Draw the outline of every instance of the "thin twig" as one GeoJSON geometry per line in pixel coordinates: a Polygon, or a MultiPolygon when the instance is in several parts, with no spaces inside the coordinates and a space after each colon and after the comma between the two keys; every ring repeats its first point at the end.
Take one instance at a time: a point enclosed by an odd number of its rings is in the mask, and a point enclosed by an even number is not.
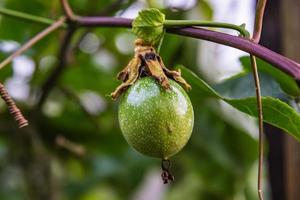
{"type": "Polygon", "coordinates": [[[57,135],[55,141],[56,145],[65,149],[80,157],[84,156],[86,153],[86,149],[82,145],[69,140],[63,136],[61,135],[57,135]]]}
{"type": "MultiPolygon", "coordinates": [[[[280,70],[286,73],[292,77],[300,83],[300,64],[288,58],[281,55],[245,38],[234,36],[228,34],[222,33],[215,31],[192,27],[187,27],[185,28],[167,28],[166,32],[189,37],[205,40],[239,49],[262,59],[269,63],[280,70]]],[[[132,20],[124,18],[116,17],[80,17],[78,22],[80,26],[85,27],[123,27],[130,28],[132,20]]],[[[27,19],[33,22],[38,22],[31,19],[27,19]]],[[[65,22],[61,27],[66,26],[65,22]]],[[[43,24],[48,25],[47,22],[43,24]]],[[[12,16],[11,14],[6,16],[12,16]]],[[[40,21],[39,23],[44,23],[40,21]]]]}
{"type": "Polygon", "coordinates": [[[264,12],[267,0],[258,0],[256,10],[255,22],[253,34],[252,38],[255,43],[259,43],[262,30],[263,22],[263,20],[264,12]]]}
{"type": "Polygon", "coordinates": [[[258,185],[257,183],[259,199],[262,200],[263,200],[262,181],[263,172],[264,146],[264,138],[263,119],[263,115],[262,104],[261,95],[260,82],[257,67],[256,60],[255,56],[251,55],[250,55],[252,70],[255,83],[256,94],[258,115],[259,136],[259,153],[258,174],[258,185]]]}
{"type": "Polygon", "coordinates": [[[13,59],[21,54],[31,47],[39,41],[64,24],[65,20],[65,17],[61,17],[61,18],[38,34],[28,41],[28,42],[21,46],[18,50],[13,53],[3,61],[0,64],[0,69],[9,64],[13,59]]]}
{"type": "Polygon", "coordinates": [[[68,19],[72,21],[73,21],[77,18],[76,17],[73,12],[68,2],[68,0],[61,0],[61,3],[67,18],[68,19]]]}
{"type": "Polygon", "coordinates": [[[5,88],[3,84],[0,83],[0,95],[1,97],[5,102],[7,106],[10,113],[13,117],[17,123],[19,128],[20,128],[24,127],[28,125],[28,122],[23,115],[16,105],[14,101],[8,93],[5,88]]]}
{"type": "MultiPolygon", "coordinates": [[[[259,126],[259,155],[258,172],[257,187],[259,200],[263,200],[263,182],[263,171],[264,151],[264,139],[263,118],[263,109],[261,95],[261,90],[260,83],[257,66],[256,60],[255,56],[251,55],[250,54],[251,63],[255,85],[256,90],[257,106],[259,126]]],[[[267,0],[258,0],[257,5],[255,18],[255,22],[252,40],[256,43],[259,43],[263,24],[263,19],[265,8],[265,7],[267,0]]]]}

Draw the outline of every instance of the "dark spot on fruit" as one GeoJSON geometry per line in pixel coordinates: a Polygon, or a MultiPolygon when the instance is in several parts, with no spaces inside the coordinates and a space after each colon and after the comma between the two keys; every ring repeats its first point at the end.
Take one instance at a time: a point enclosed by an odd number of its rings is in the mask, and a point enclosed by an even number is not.
{"type": "Polygon", "coordinates": [[[167,130],[170,135],[173,131],[171,126],[168,122],[167,125],[167,130]]]}

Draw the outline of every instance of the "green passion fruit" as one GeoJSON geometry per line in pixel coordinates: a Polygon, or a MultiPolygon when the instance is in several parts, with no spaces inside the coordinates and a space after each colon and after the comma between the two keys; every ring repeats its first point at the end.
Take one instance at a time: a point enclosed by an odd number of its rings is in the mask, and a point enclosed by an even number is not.
{"type": "Polygon", "coordinates": [[[187,143],[191,135],[194,122],[194,116],[192,104],[188,96],[181,86],[172,80],[168,80],[171,86],[169,90],[164,89],[153,77],[145,77],[140,79],[128,89],[120,99],[119,110],[119,121],[121,130],[125,138],[130,145],[139,152],[148,156],[166,159],[179,152],[187,143]]]}

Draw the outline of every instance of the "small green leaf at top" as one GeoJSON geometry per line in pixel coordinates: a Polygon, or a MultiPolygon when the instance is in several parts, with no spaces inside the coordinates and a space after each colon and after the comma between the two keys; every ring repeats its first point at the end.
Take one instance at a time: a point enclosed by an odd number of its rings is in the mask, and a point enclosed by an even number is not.
{"type": "Polygon", "coordinates": [[[147,9],[140,11],[138,16],[133,20],[132,25],[132,30],[138,37],[142,39],[146,42],[153,45],[157,44],[161,38],[164,32],[164,27],[165,15],[157,9],[153,8],[149,8],[151,9],[147,9]]]}

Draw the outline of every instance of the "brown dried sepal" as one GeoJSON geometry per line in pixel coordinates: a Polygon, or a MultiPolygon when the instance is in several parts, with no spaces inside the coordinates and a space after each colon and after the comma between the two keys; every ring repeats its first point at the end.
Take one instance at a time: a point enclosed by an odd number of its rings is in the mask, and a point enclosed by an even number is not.
{"type": "Polygon", "coordinates": [[[190,90],[191,86],[182,78],[180,70],[176,71],[170,70],[166,68],[160,56],[156,52],[154,47],[150,45],[145,43],[142,39],[137,39],[135,42],[135,54],[133,59],[129,63],[122,71],[118,73],[117,78],[124,82],[120,85],[119,85],[113,93],[111,93],[111,97],[115,100],[130,86],[135,83],[142,74],[145,75],[154,77],[162,86],[162,87],[166,89],[170,89],[170,85],[168,79],[170,78],[181,84],[186,90],[190,90]]]}

